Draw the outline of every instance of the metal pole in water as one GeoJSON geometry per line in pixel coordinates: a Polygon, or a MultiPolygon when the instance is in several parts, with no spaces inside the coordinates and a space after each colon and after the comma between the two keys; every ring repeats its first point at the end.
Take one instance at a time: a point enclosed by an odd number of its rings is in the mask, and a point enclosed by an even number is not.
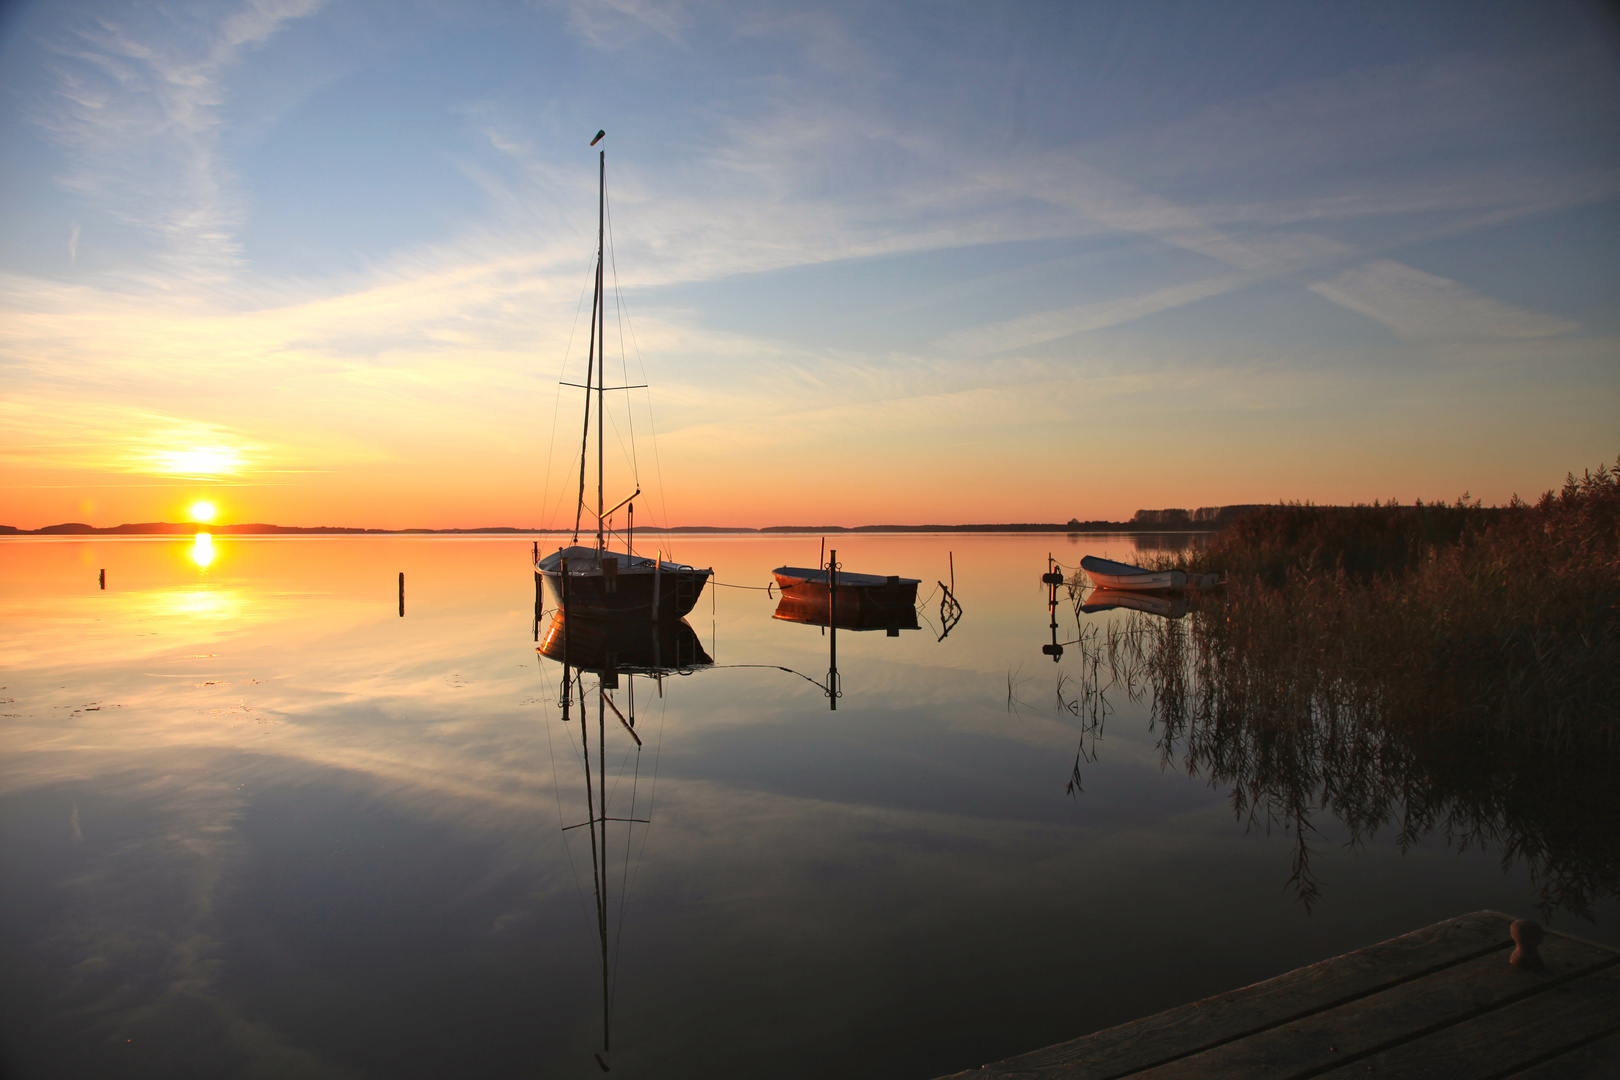
{"type": "Polygon", "coordinates": [[[838,693],[838,678],[836,660],[836,570],[837,566],[836,548],[830,552],[831,557],[827,565],[829,597],[829,643],[830,665],[828,681],[828,689],[831,711],[836,711],[836,704],[838,693]]]}
{"type": "Polygon", "coordinates": [[[398,577],[398,613],[399,617],[403,617],[405,613],[405,576],[403,572],[399,572],[398,577]]]}

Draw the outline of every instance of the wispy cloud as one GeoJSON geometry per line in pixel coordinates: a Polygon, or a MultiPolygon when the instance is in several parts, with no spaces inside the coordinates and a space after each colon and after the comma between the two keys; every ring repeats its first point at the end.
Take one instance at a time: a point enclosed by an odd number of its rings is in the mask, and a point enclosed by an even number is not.
{"type": "Polygon", "coordinates": [[[640,39],[651,35],[680,45],[683,33],[693,21],[687,9],[689,5],[678,2],[655,2],[651,0],[569,0],[558,5],[565,13],[569,27],[592,45],[603,50],[617,51],[638,44],[640,39]]]}
{"type": "Polygon", "coordinates": [[[1484,297],[1451,280],[1433,275],[1392,260],[1381,259],[1348,270],[1333,278],[1310,285],[1311,290],[1344,307],[1378,320],[1404,339],[1427,340],[1485,338],[1538,338],[1573,332],[1579,327],[1569,321],[1484,297]]]}
{"type": "Polygon", "coordinates": [[[286,22],[312,14],[323,0],[249,0],[213,21],[195,21],[191,11],[166,10],[84,13],[55,45],[56,85],[35,119],[67,153],[71,166],[60,182],[118,221],[158,238],[174,277],[196,281],[220,280],[239,264],[239,247],[234,234],[243,210],[229,170],[218,153],[224,78],[244,50],[270,39],[286,22]]]}
{"type": "Polygon", "coordinates": [[[947,352],[981,355],[1024,348],[1086,332],[1115,326],[1149,315],[1222,294],[1253,281],[1252,276],[1227,274],[1153,290],[1133,296],[1035,313],[997,323],[983,325],[951,334],[939,339],[938,346],[947,352]]]}

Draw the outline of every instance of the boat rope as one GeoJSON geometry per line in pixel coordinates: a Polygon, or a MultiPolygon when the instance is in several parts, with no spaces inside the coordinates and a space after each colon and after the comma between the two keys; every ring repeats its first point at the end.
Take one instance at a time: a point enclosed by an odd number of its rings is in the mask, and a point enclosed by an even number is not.
{"type": "Polygon", "coordinates": [[[792,669],[778,665],[760,664],[729,664],[727,665],[712,665],[709,670],[730,669],[757,669],[776,670],[795,675],[816,686],[825,692],[829,692],[827,686],[810,676],[792,669]]]}
{"type": "Polygon", "coordinates": [[[751,586],[720,582],[711,579],[710,583],[716,586],[737,589],[757,591],[766,591],[774,597],[775,584],[771,583],[766,586],[751,586]]]}

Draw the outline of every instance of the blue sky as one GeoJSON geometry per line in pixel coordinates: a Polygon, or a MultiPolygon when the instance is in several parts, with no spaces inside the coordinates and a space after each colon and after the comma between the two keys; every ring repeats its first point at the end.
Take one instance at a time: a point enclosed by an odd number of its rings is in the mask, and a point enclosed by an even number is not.
{"type": "Polygon", "coordinates": [[[730,524],[1047,520],[1125,516],[1139,506],[1530,494],[1620,452],[1620,35],[1598,4],[474,4],[356,0],[155,4],[41,1],[10,7],[0,23],[0,474],[15,525],[167,518],[206,492],[234,519],[392,526],[556,523],[564,517],[578,406],[555,383],[583,373],[579,301],[594,253],[595,130],[606,127],[618,291],[632,320],[609,362],[655,391],[633,403],[643,442],[656,421],[656,456],[618,454],[609,486],[662,481],[657,519],[730,524]]]}

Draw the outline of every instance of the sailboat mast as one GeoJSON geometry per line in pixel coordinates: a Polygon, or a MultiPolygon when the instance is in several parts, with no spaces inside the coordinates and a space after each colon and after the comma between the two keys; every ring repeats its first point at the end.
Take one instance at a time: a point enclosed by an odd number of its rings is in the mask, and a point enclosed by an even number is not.
{"type": "Polygon", "coordinates": [[[598,462],[597,543],[599,568],[605,550],[604,521],[604,416],[605,326],[605,306],[603,264],[605,255],[604,232],[605,210],[605,149],[599,152],[599,245],[596,290],[598,309],[601,317],[595,321],[598,328],[597,400],[598,434],[598,462]]]}

